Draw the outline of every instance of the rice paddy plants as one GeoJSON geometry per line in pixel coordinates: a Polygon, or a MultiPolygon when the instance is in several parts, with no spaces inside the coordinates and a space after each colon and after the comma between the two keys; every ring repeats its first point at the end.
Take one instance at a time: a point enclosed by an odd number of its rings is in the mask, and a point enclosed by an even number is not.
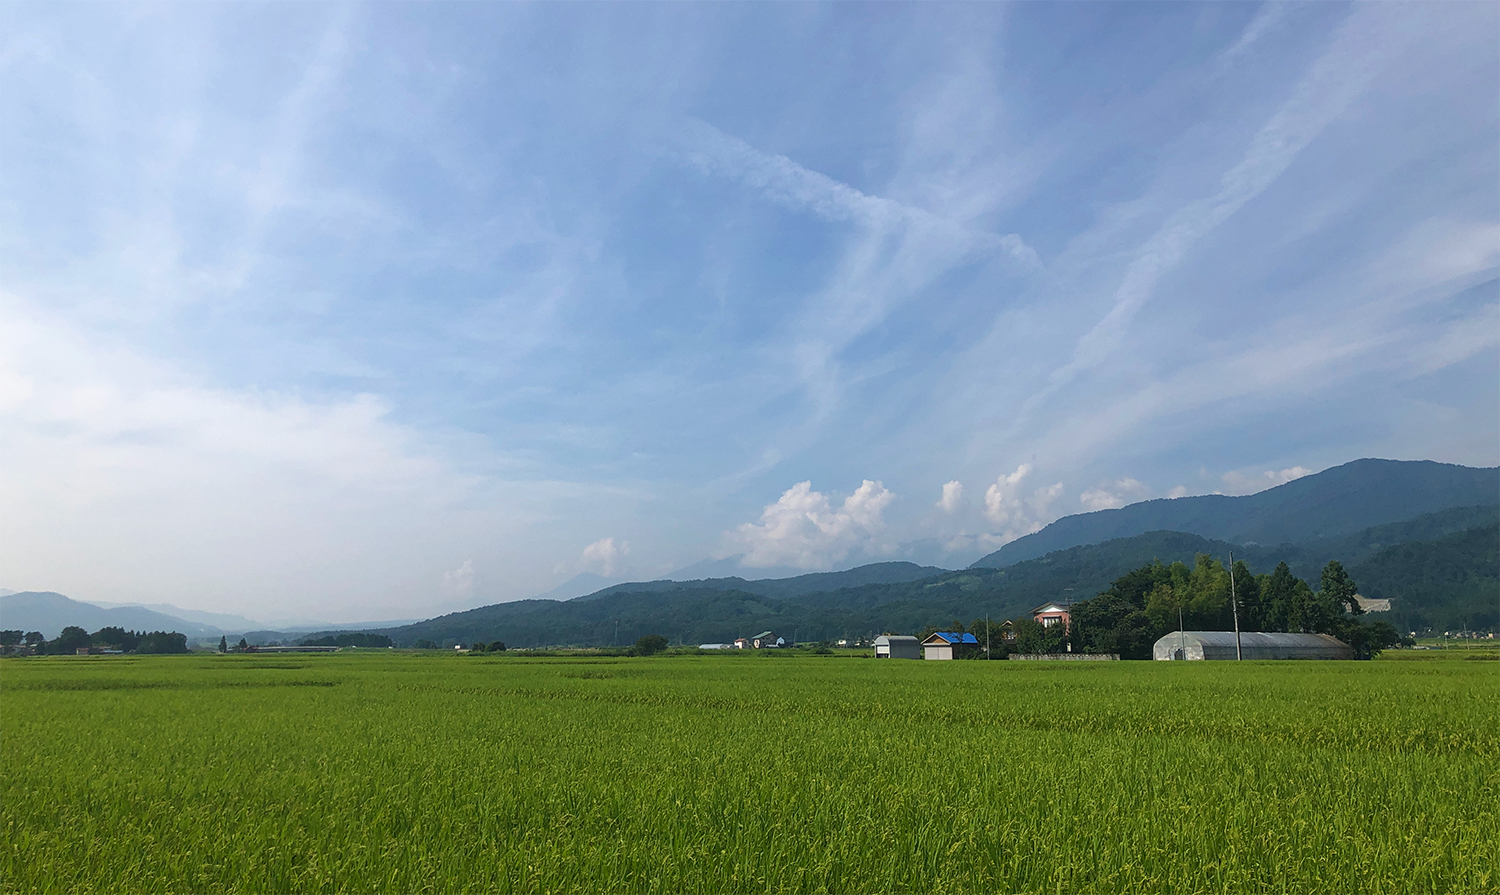
{"type": "Polygon", "coordinates": [[[786,662],[699,656],[581,659],[351,651],[319,656],[62,657],[0,661],[0,888],[7,892],[686,892],[1262,892],[1479,892],[1500,890],[1500,664],[1438,656],[1377,662],[1175,663],[914,662],[799,655],[786,662]]]}

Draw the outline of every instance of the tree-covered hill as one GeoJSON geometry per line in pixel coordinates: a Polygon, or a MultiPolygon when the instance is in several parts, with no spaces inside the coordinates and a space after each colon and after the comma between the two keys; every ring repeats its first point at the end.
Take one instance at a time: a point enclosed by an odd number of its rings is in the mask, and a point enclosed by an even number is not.
{"type": "Polygon", "coordinates": [[[1500,522],[1456,533],[1434,540],[1405,543],[1380,549],[1350,572],[1365,597],[1392,599],[1391,621],[1402,631],[1481,629],[1493,629],[1500,625],[1500,522]]]}
{"type": "Polygon", "coordinates": [[[1187,532],[1207,538],[1243,544],[1275,545],[1344,537],[1373,526],[1388,524],[1456,507],[1500,505],[1500,468],[1473,468],[1433,462],[1362,459],[1336,467],[1251,495],[1239,497],[1216,495],[1147,501],[1120,508],[1065,517],[978,560],[971,567],[1002,567],[1062,549],[1160,530],[1187,532]]]}
{"type": "Polygon", "coordinates": [[[731,590],[783,599],[809,593],[815,593],[865,585],[898,583],[924,579],[944,573],[946,569],[907,562],[884,562],[868,564],[844,571],[813,573],[786,578],[752,580],[736,577],[682,581],[661,580],[614,585],[575,599],[586,600],[601,599],[618,593],[671,591],[684,588],[702,590],[731,590]]]}
{"type": "Polygon", "coordinates": [[[1154,532],[1138,537],[1063,551],[1001,570],[961,570],[901,581],[889,581],[779,596],[750,592],[750,588],[773,590],[779,582],[745,582],[745,589],[723,587],[721,582],[657,582],[611,588],[594,595],[563,602],[533,600],[487,606],[379,632],[406,646],[423,639],[440,645],[500,640],[511,646],[580,645],[627,645],[646,633],[664,633],[674,642],[722,642],[770,628],[803,641],[868,636],[887,631],[914,631],[926,625],[989,616],[1000,619],[1021,615],[1042,601],[1062,595],[1085,597],[1108,585],[1122,571],[1156,559],[1191,562],[1197,552],[1227,553],[1231,546],[1176,532],[1154,532]]]}
{"type": "Polygon", "coordinates": [[[1279,546],[1239,545],[1180,532],[1160,531],[1065,549],[998,569],[980,568],[924,575],[934,570],[905,563],[891,563],[844,572],[768,581],[724,579],[680,583],[667,581],[620,585],[568,601],[530,600],[498,604],[378,631],[404,646],[427,640],[437,645],[502,640],[512,647],[628,645],[646,633],[666,634],[674,643],[724,642],[769,628],[800,641],[864,637],[884,632],[913,632],[929,625],[1018,617],[1049,598],[1086,599],[1107,588],[1119,575],[1154,561],[1191,563],[1200,552],[1224,560],[1231,551],[1257,573],[1268,572],[1284,560],[1296,577],[1314,581],[1330,559],[1343,561],[1366,597],[1401,590],[1392,622],[1403,626],[1421,606],[1460,606],[1473,617],[1468,626],[1478,626],[1485,595],[1494,593],[1495,507],[1471,507],[1446,510],[1344,536],[1279,546]],[[854,583],[818,590],[816,585],[854,583]],[[1479,549],[1489,542],[1488,556],[1479,549]]]}

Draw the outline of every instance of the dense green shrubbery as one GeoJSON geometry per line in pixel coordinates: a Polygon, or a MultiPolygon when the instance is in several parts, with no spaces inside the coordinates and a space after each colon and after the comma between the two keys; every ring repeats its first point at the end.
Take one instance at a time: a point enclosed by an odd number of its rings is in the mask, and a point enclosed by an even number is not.
{"type": "Polygon", "coordinates": [[[650,656],[665,651],[668,645],[668,641],[664,636],[657,634],[647,634],[638,639],[635,645],[636,654],[642,656],[650,656]]]}

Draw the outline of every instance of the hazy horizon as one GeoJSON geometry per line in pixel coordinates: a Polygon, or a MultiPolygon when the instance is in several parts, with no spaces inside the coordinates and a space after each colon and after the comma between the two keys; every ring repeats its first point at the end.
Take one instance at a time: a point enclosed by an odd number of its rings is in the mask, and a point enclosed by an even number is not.
{"type": "Polygon", "coordinates": [[[247,616],[352,621],[407,618],[543,593],[582,572],[638,580],[738,554],[745,578],[900,558],[957,568],[1061,516],[1163,496],[1253,492],[1365,456],[1500,466],[1500,8],[1493,4],[537,5],[73,5],[5,4],[0,184],[0,587],[247,616]]]}

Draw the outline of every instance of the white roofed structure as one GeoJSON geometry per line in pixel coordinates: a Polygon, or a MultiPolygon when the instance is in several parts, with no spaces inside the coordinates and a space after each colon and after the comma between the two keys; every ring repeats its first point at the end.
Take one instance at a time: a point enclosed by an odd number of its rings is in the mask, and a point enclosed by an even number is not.
{"type": "MultiPolygon", "coordinates": [[[[1239,636],[1239,654],[1244,660],[1283,659],[1354,659],[1354,649],[1331,635],[1296,633],[1241,632],[1239,636]]],[[[1159,660],[1236,660],[1236,634],[1232,631],[1186,631],[1167,634],[1155,642],[1152,658],[1159,660]]]]}
{"type": "Polygon", "coordinates": [[[916,637],[907,635],[881,635],[875,639],[874,644],[876,658],[890,658],[921,659],[920,641],[916,637]]]}

